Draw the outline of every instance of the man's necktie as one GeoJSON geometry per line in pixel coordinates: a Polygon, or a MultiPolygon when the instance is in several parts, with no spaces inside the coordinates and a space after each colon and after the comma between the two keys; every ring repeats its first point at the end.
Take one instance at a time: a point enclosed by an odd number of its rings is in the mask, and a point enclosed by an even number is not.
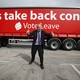
{"type": "Polygon", "coordinates": [[[39,31],[38,34],[38,44],[41,45],[41,35],[39,31]]]}

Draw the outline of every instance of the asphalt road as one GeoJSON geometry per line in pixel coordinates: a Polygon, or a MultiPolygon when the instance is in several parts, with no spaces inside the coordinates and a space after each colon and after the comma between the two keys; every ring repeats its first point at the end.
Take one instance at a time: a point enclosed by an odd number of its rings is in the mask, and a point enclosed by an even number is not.
{"type": "Polygon", "coordinates": [[[45,66],[44,70],[41,70],[40,66],[39,68],[39,59],[38,54],[36,54],[36,58],[34,63],[31,65],[28,64],[31,58],[30,56],[31,50],[31,43],[26,43],[28,44],[23,43],[25,44],[11,44],[6,47],[1,47],[0,50],[0,80],[80,80],[80,51],[74,50],[70,51],[66,51],[62,50],[61,49],[56,51],[50,50],[46,47],[46,49],[44,51],[44,68],[45,66]]]}

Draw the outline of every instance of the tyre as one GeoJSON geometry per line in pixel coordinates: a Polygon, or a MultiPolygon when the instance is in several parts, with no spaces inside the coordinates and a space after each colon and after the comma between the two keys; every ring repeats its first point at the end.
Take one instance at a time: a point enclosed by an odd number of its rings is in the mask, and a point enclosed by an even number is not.
{"type": "Polygon", "coordinates": [[[74,39],[69,38],[64,40],[62,45],[65,50],[70,50],[74,49],[75,45],[75,43],[76,43],[74,39]]]}
{"type": "Polygon", "coordinates": [[[2,38],[1,44],[2,46],[6,46],[8,43],[8,39],[6,38],[2,38]]]}
{"type": "Polygon", "coordinates": [[[1,46],[1,39],[0,41],[0,48],[1,46]]]}
{"type": "Polygon", "coordinates": [[[60,48],[61,41],[57,38],[53,38],[49,40],[48,43],[49,48],[53,50],[56,50],[60,48]]]}
{"type": "Polygon", "coordinates": [[[79,51],[80,49],[80,39],[77,43],[77,47],[79,51]]]}

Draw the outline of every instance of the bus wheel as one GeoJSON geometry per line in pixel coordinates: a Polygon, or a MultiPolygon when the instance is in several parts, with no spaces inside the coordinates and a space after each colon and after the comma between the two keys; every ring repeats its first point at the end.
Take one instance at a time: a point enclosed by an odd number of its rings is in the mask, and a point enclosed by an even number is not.
{"type": "Polygon", "coordinates": [[[79,51],[80,49],[80,39],[77,43],[77,47],[79,51]]]}
{"type": "Polygon", "coordinates": [[[8,39],[6,38],[2,38],[1,44],[2,46],[6,46],[8,43],[8,39]]]}
{"type": "Polygon", "coordinates": [[[1,46],[1,38],[0,40],[0,48],[1,46]]]}
{"type": "Polygon", "coordinates": [[[48,41],[48,46],[49,44],[50,49],[55,50],[59,49],[60,47],[61,41],[57,38],[53,38],[48,41]]]}
{"type": "Polygon", "coordinates": [[[70,50],[74,49],[75,45],[75,43],[76,43],[74,39],[69,38],[64,40],[62,45],[65,50],[70,50]]]}

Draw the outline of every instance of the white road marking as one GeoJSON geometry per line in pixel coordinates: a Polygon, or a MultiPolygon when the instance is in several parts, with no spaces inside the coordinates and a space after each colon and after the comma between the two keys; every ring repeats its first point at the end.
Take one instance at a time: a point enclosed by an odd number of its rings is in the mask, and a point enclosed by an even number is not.
{"type": "Polygon", "coordinates": [[[0,63],[6,63],[11,61],[4,61],[0,60],[0,63]]]}
{"type": "Polygon", "coordinates": [[[80,72],[74,65],[79,65],[80,65],[80,64],[76,64],[72,65],[74,64],[59,64],[62,65],[68,66],[67,65],[72,67],[77,73],[80,77],[80,72]]]}
{"type": "Polygon", "coordinates": [[[70,64],[59,64],[62,65],[72,65],[70,64]]]}
{"type": "MultiPolygon", "coordinates": [[[[62,65],[70,65],[71,67],[71,64],[59,64],[62,65]]],[[[76,65],[80,65],[80,64],[73,64],[76,65]]]]}
{"type": "Polygon", "coordinates": [[[71,63],[71,67],[80,75],[80,71],[72,64],[71,63]]]}

